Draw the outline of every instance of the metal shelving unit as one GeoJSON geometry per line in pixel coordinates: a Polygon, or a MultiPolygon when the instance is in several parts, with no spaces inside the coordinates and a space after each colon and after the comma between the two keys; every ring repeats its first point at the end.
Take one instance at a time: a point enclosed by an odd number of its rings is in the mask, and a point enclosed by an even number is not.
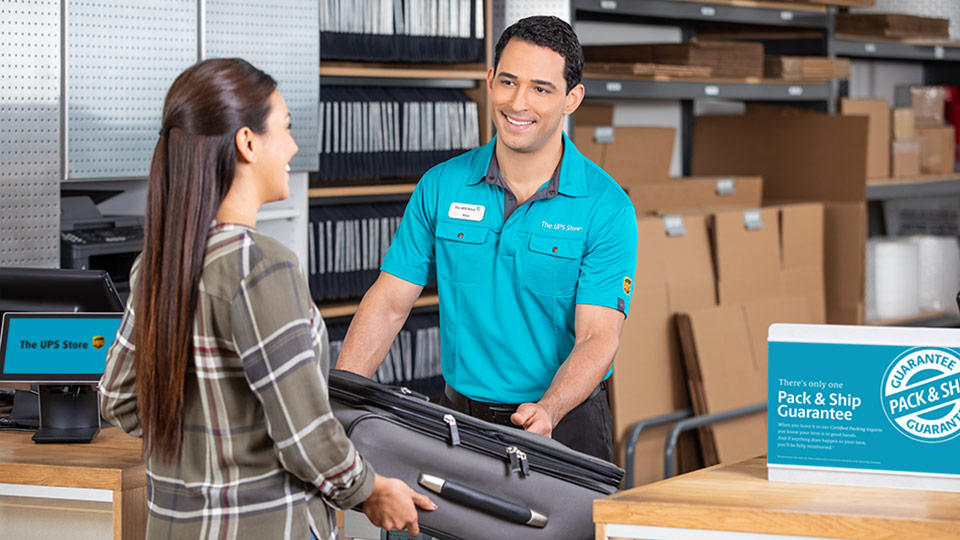
{"type": "Polygon", "coordinates": [[[587,76],[583,81],[587,95],[592,98],[651,99],[667,99],[690,100],[712,98],[751,101],[827,101],[831,95],[831,87],[829,82],[792,82],[761,79],[753,80],[709,79],[705,80],[601,77],[587,76]]]}
{"type": "Polygon", "coordinates": [[[960,195],[960,173],[952,175],[938,176],[925,176],[903,179],[887,179],[869,182],[867,186],[867,201],[880,201],[893,199],[906,198],[937,197],[951,195],[960,195]]]}
{"type": "Polygon", "coordinates": [[[821,6],[801,5],[782,2],[770,2],[764,3],[745,1],[737,2],[719,1],[653,0],[634,1],[626,0],[573,0],[573,9],[586,14],[618,16],[628,16],[681,21],[705,21],[808,28],[826,28],[830,17],[828,8],[821,6]]]}
{"type": "Polygon", "coordinates": [[[920,61],[937,61],[956,62],[960,61],[960,47],[957,43],[943,44],[914,42],[916,43],[874,39],[864,36],[845,36],[836,36],[831,39],[831,46],[835,56],[864,59],[886,59],[920,61]]]}

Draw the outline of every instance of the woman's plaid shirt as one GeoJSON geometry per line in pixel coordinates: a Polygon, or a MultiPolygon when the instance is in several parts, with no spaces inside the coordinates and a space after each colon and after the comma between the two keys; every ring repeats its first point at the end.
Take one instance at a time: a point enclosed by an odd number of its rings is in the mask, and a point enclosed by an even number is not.
{"type": "MultiPolygon", "coordinates": [[[[209,233],[193,334],[193,362],[187,369],[182,447],[170,463],[147,457],[148,538],[308,539],[308,526],[322,539],[335,535],[332,507],[348,509],[364,501],[373,489],[373,468],[360,457],[331,412],[325,376],[330,364],[326,330],[293,253],[276,241],[241,225],[215,223],[209,233]]],[[[132,293],[118,334],[108,353],[106,369],[100,383],[101,406],[104,417],[131,435],[141,436],[135,390],[135,348],[132,342],[134,318],[132,293]]],[[[131,290],[137,277],[137,263],[131,273],[131,290]]]]}

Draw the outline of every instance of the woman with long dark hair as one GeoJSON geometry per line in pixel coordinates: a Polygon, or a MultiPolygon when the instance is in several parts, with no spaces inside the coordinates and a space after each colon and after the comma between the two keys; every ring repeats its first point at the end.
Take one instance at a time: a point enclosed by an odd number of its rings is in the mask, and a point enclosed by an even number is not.
{"type": "Polygon", "coordinates": [[[329,367],[326,327],[310,296],[295,255],[280,243],[255,231],[256,215],[262,204],[289,196],[289,162],[298,149],[290,133],[290,114],[273,78],[240,59],[212,59],[191,66],[174,81],[165,99],[160,133],[151,164],[145,222],[144,250],[131,270],[131,294],[117,338],[110,349],[100,386],[102,415],[127,433],[144,438],[149,510],[147,538],[216,538],[220,539],[331,538],[335,531],[332,507],[348,509],[362,503],[364,511],[377,526],[418,533],[416,506],[430,511],[436,505],[399,480],[380,477],[357,452],[330,411],[324,374],[329,367]]]}

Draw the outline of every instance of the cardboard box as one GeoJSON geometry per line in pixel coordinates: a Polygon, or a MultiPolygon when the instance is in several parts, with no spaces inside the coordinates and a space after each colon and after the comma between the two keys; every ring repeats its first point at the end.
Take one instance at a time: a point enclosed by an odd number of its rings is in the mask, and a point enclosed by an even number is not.
{"type": "Polygon", "coordinates": [[[910,139],[908,140],[894,140],[891,144],[891,176],[894,178],[913,177],[921,175],[920,164],[921,148],[920,141],[916,139],[910,139]]]}
{"type": "Polygon", "coordinates": [[[944,125],[945,121],[945,111],[947,95],[946,89],[941,86],[912,86],[910,89],[910,100],[914,115],[914,123],[916,127],[939,127],[944,125]]]}
{"type": "MultiPolygon", "coordinates": [[[[768,325],[779,322],[812,322],[805,299],[788,296],[720,306],[677,314],[677,321],[692,402],[696,414],[716,413],[767,401],[767,353],[766,338],[768,325]]],[[[759,413],[700,428],[699,435],[706,465],[735,461],[762,454],[766,446],[766,416],[759,413]]]]}
{"type": "Polygon", "coordinates": [[[955,135],[953,126],[918,128],[916,130],[921,149],[920,168],[922,174],[949,174],[954,172],[955,150],[955,135]]]}
{"type": "Polygon", "coordinates": [[[711,67],[713,77],[763,77],[764,61],[763,45],[759,43],[731,41],[690,41],[682,43],[665,43],[630,45],[584,46],[584,57],[586,62],[643,63],[670,64],[678,65],[711,67]]]}
{"type": "MultiPolygon", "coordinates": [[[[716,305],[716,293],[707,217],[702,215],[679,217],[686,234],[669,235],[662,217],[642,217],[638,219],[638,261],[634,284],[633,303],[640,308],[633,310],[624,323],[619,349],[614,360],[614,374],[610,383],[615,445],[618,462],[623,463],[626,431],[636,421],[690,407],[673,315],[677,311],[696,309],[716,305]]],[[[663,454],[664,428],[642,433],[636,451],[635,467],[637,485],[663,478],[663,454]]],[[[696,448],[691,448],[692,436],[678,450],[681,462],[678,470],[690,470],[696,466],[696,448]]]]}
{"type": "Polygon", "coordinates": [[[669,176],[676,130],[671,127],[612,127],[613,106],[581,106],[576,113],[576,124],[574,130],[574,137],[577,148],[584,155],[602,168],[628,190],[634,186],[666,181],[669,176]]]}
{"type": "Polygon", "coordinates": [[[891,117],[892,137],[894,141],[913,140],[916,138],[914,113],[912,108],[896,108],[891,110],[891,117]]]}
{"type": "Polygon", "coordinates": [[[868,117],[869,121],[868,131],[867,178],[886,178],[890,176],[890,108],[888,102],[884,99],[858,99],[842,98],[841,103],[841,114],[846,115],[863,115],[868,117]]]}
{"type": "Polygon", "coordinates": [[[769,56],[765,57],[764,74],[766,78],[777,78],[789,80],[814,80],[849,79],[851,72],[851,64],[850,59],[840,58],[787,56],[769,56]]]}
{"type": "Polygon", "coordinates": [[[827,320],[832,323],[861,324],[863,320],[866,230],[866,163],[868,119],[860,116],[831,116],[815,114],[789,115],[699,116],[695,126],[692,169],[695,175],[725,174],[760,175],[764,178],[764,204],[806,201],[824,201],[824,266],[827,320]]]}
{"type": "Polygon", "coordinates": [[[762,177],[704,177],[702,178],[677,178],[658,183],[631,187],[629,194],[638,215],[655,213],[659,210],[693,209],[710,209],[729,206],[743,208],[760,207],[762,199],[762,177]]]}
{"type": "Polygon", "coordinates": [[[949,38],[949,19],[921,17],[911,15],[887,13],[837,13],[835,19],[835,28],[837,34],[851,34],[892,38],[949,38]]]}
{"type": "Polygon", "coordinates": [[[824,256],[825,252],[825,209],[822,203],[802,203],[779,206],[781,266],[783,287],[781,295],[788,296],[798,295],[806,299],[811,322],[826,323],[826,298],[824,256]]]}

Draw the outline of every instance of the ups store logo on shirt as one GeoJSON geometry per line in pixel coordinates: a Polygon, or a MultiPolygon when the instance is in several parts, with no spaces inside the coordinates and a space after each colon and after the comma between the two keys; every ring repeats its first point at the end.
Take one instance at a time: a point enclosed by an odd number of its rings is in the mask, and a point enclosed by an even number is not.
{"type": "Polygon", "coordinates": [[[632,287],[632,280],[628,277],[624,277],[622,286],[625,293],[628,297],[631,293],[632,287]]]}
{"type": "Polygon", "coordinates": [[[99,336],[93,336],[92,340],[92,344],[95,349],[100,349],[104,347],[105,343],[105,336],[101,336],[97,335],[99,336]]]}

